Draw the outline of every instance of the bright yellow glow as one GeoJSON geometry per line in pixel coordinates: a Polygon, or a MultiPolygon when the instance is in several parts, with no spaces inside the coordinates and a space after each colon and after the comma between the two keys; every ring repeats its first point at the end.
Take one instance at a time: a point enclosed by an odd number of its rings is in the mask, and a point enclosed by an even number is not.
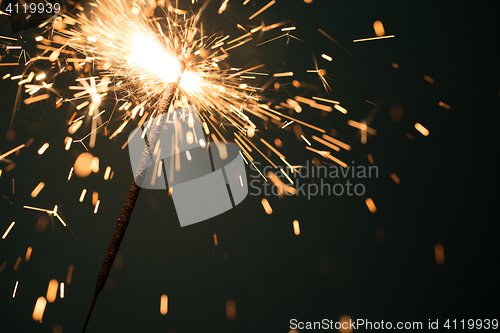
{"type": "Polygon", "coordinates": [[[200,87],[201,82],[200,78],[197,74],[187,71],[183,73],[183,74],[179,84],[183,89],[189,92],[197,91],[200,87]]]}
{"type": "Polygon", "coordinates": [[[164,50],[159,43],[156,42],[144,34],[139,33],[134,36],[134,49],[133,53],[129,59],[129,63],[137,65],[136,66],[146,70],[152,74],[167,82],[175,82],[181,73],[181,67],[176,58],[164,50]]]}

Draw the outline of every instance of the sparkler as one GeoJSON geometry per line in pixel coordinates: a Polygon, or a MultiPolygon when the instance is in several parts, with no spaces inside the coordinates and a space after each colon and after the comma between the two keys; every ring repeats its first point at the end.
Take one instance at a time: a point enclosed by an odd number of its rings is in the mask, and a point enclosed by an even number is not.
{"type": "MultiPolygon", "coordinates": [[[[283,22],[255,28],[238,37],[222,36],[205,36],[199,21],[204,6],[195,16],[167,3],[160,7],[148,1],[129,3],[124,0],[114,2],[98,0],[90,4],[91,10],[80,9],[77,15],[65,14],[53,20],[48,31],[52,38],[46,39],[40,36],[36,38],[41,54],[26,61],[28,67],[40,61],[52,61],[57,69],[54,77],[64,71],[78,69],[87,74],[76,80],[76,85],[68,87],[72,96],[60,94],[49,81],[50,74],[26,70],[23,74],[14,77],[30,96],[23,101],[27,105],[47,100],[52,92],[59,96],[56,106],[66,103],[76,104],[76,111],[68,122],[68,133],[73,136],[90,122],[90,133],[77,140],[67,136],[64,150],[69,150],[72,144],[77,143],[87,148],[83,141],[90,137],[88,145],[91,149],[96,144],[96,133],[103,130],[110,140],[116,137],[130,124],[137,122],[138,127],[150,127],[147,142],[134,178],[140,180],[144,178],[146,168],[153,154],[150,148],[156,146],[161,126],[150,120],[168,113],[172,105],[183,106],[191,103],[198,106],[205,133],[215,139],[225,142],[233,135],[245,159],[253,161],[251,153],[259,154],[276,168],[273,158],[278,158],[292,169],[285,156],[270,143],[261,138],[254,144],[250,139],[259,132],[251,117],[273,122],[280,128],[300,124],[320,133],[322,137],[299,135],[307,149],[344,167],[348,165],[327,151],[314,148],[318,143],[334,151],[350,150],[350,146],[326,134],[325,130],[273,109],[270,104],[263,104],[258,94],[262,89],[241,82],[252,77],[246,75],[262,75],[263,64],[244,69],[224,68],[223,63],[230,49],[242,46],[253,39],[255,33],[281,27],[283,22]],[[121,107],[112,111],[101,110],[101,105],[111,92],[117,93],[121,107]],[[121,118],[121,125],[108,136],[108,130],[116,118],[121,118]],[[267,156],[257,147],[257,143],[275,155],[267,156]],[[230,133],[228,127],[235,128],[234,133],[230,133]],[[121,111],[125,115],[117,116],[121,111]]],[[[91,306],[83,327],[85,331],[98,296],[107,279],[123,238],[140,191],[136,182],[132,181],[116,227],[99,273],[91,306]]],[[[325,112],[338,111],[344,115],[348,111],[336,101],[318,97],[308,98],[296,96],[279,105],[290,110],[291,115],[302,111],[301,103],[325,112]],[[333,104],[329,106],[318,102],[333,104]]],[[[367,124],[352,121],[350,125],[359,129],[366,143],[366,133],[376,134],[367,124]]],[[[25,206],[25,208],[39,210],[55,216],[65,225],[57,212],[57,205],[52,211],[25,206]]],[[[248,18],[253,19],[275,3],[271,1],[248,18]]],[[[273,73],[272,78],[293,77],[294,72],[273,73]]],[[[269,202],[263,198],[262,204],[267,214],[274,212],[269,202]]],[[[351,53],[320,28],[321,33],[348,53],[351,53]]],[[[26,146],[22,145],[0,156],[0,160],[26,146]]],[[[317,73],[323,82],[326,71],[316,68],[312,73],[317,73]]],[[[294,221],[294,231],[297,236],[300,232],[298,221],[294,221]]],[[[280,29],[289,36],[294,27],[280,29]]],[[[224,12],[228,1],[224,1],[219,11],[224,12]]],[[[323,54],[324,60],[333,61],[330,56],[323,54]]],[[[272,181],[278,181],[277,176],[268,175],[272,181]]],[[[82,190],[80,202],[84,199],[86,190],[82,190]]],[[[281,182],[284,189],[289,192],[288,186],[281,182]]],[[[43,146],[42,154],[48,148],[47,144],[43,146]]],[[[46,299],[39,301],[45,307],[46,299]]]]}
{"type": "MultiPolygon", "coordinates": [[[[155,122],[146,141],[146,146],[141,156],[140,161],[133,180],[131,184],[124,204],[109,246],[99,273],[91,306],[83,327],[82,332],[85,332],[87,326],[91,315],[99,294],[102,290],[109,275],[112,266],[118,252],[133,211],[135,205],[139,196],[141,187],[136,184],[136,178],[140,184],[145,176],[149,162],[153,157],[151,147],[155,147],[162,129],[163,123],[155,122]]],[[[158,108],[157,115],[160,116],[167,112],[173,100],[178,88],[178,81],[168,86],[158,108]]]]}

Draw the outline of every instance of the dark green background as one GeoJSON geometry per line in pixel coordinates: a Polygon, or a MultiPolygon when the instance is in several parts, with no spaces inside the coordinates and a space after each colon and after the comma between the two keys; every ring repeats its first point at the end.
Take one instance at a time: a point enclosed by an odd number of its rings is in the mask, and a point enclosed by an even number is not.
{"type": "MultiPolygon", "coordinates": [[[[352,145],[352,151],[338,154],[339,158],[368,166],[367,153],[372,153],[381,177],[366,181],[366,197],[317,197],[309,201],[303,197],[268,198],[275,212],[266,216],[258,197],[249,197],[236,208],[217,217],[189,227],[180,228],[172,201],[165,192],[142,191],[120,252],[123,257],[122,269],[114,271],[96,306],[87,332],[289,332],[289,320],[312,321],[326,318],[337,320],[343,315],[375,321],[425,321],[429,319],[472,319],[498,317],[498,234],[496,169],[499,99],[497,10],[474,2],[465,7],[456,2],[414,1],[314,1],[309,6],[298,0],[280,1],[250,23],[258,25],[261,18],[267,25],[290,18],[298,28],[293,34],[305,42],[283,39],[258,47],[243,46],[229,60],[232,67],[246,67],[265,62],[268,72],[294,71],[298,80],[319,83],[306,69],[314,69],[311,50],[316,54],[320,68],[327,68],[333,92],[329,95],[350,110],[346,116],[332,112],[324,122],[314,109],[304,110],[303,119],[339,132],[338,137],[352,145]],[[347,119],[365,120],[374,108],[365,99],[382,105],[370,125],[379,132],[363,146],[355,129],[346,125],[347,119]],[[382,20],[387,34],[396,34],[394,39],[355,43],[351,40],[374,36],[372,25],[375,20],[382,20]],[[398,124],[391,122],[389,110],[393,104],[401,104],[405,118],[398,124]],[[434,244],[443,243],[447,262],[441,266],[435,264],[434,244]],[[225,318],[225,301],[235,299],[237,316],[233,322],[225,318]],[[161,294],[169,295],[169,313],[161,317],[158,307],[161,294]],[[320,27],[351,51],[351,56],[319,33],[320,27]],[[428,137],[421,136],[412,126],[419,121],[431,131],[428,137]],[[371,215],[364,202],[367,197],[372,197],[379,211],[371,215]],[[301,236],[293,235],[292,220],[300,220],[301,236]],[[389,178],[393,171],[403,180],[399,187],[389,178]],[[331,63],[319,58],[322,52],[335,58],[331,63]],[[384,241],[377,241],[376,228],[384,231],[384,241]],[[426,74],[437,81],[432,86],[422,78],[426,74]],[[438,106],[440,100],[450,104],[451,111],[438,106]],[[217,233],[219,245],[213,249],[213,234],[217,233]],[[416,141],[408,140],[406,132],[416,136],[416,141]]],[[[0,177],[0,189],[14,204],[0,197],[0,233],[15,219],[16,224],[6,240],[0,240],[0,263],[8,262],[0,277],[1,332],[52,332],[53,324],[61,324],[66,332],[79,332],[93,296],[95,281],[132,176],[126,151],[120,151],[125,135],[110,141],[100,135],[93,153],[101,159],[101,174],[65,182],[69,169],[82,148],[74,145],[70,152],[63,151],[63,139],[67,134],[65,122],[73,111],[70,106],[55,110],[50,103],[38,103],[29,108],[23,105],[15,121],[16,138],[11,143],[5,140],[18,83],[0,80],[1,107],[0,122],[0,148],[3,153],[33,137],[36,141],[18,157],[9,156],[18,166],[0,177]],[[66,298],[48,305],[41,325],[30,318],[37,298],[45,295],[49,279],[65,280],[69,264],[75,265],[72,284],[66,287],[66,298]],[[58,204],[70,228],[64,228],[55,220],[42,235],[34,230],[38,214],[21,208],[25,204],[48,208],[58,204]],[[31,261],[22,262],[17,272],[11,271],[17,256],[23,256],[28,246],[34,247],[31,261]],[[98,215],[93,215],[90,192],[98,190],[102,202],[98,215]],[[28,195],[40,180],[47,185],[35,200],[28,195]],[[101,177],[107,164],[115,171],[114,179],[105,183],[101,177]],[[42,157],[35,151],[46,141],[52,145],[42,157]],[[83,204],[77,201],[82,187],[89,191],[83,204]],[[16,279],[20,281],[16,299],[11,298],[16,279]],[[12,195],[11,178],[15,177],[16,193],[12,195]]],[[[250,27],[248,17],[268,1],[252,1],[245,7],[231,0],[225,13],[216,15],[220,3],[213,0],[202,20],[206,29],[236,36],[235,22],[250,27]]],[[[263,137],[280,137],[284,143],[283,152],[293,164],[302,164],[313,156],[298,148],[303,146],[288,132],[272,130],[263,137]]],[[[22,69],[0,67],[0,74],[21,73],[22,69]]],[[[289,87],[290,79],[283,79],[291,96],[306,92],[289,87]]],[[[284,91],[267,95],[279,101],[289,97],[284,91]]],[[[280,35],[278,30],[265,33],[261,41],[280,35]]],[[[117,120],[109,128],[118,128],[117,120]]]]}

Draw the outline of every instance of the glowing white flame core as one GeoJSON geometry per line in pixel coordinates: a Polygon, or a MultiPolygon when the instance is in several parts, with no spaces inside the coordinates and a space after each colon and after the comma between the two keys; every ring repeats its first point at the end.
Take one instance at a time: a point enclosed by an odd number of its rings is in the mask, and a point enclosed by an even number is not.
{"type": "Polygon", "coordinates": [[[187,71],[183,73],[183,74],[179,84],[181,88],[182,88],[190,92],[198,90],[200,87],[201,81],[200,77],[196,74],[192,72],[187,71]]]}
{"type": "Polygon", "coordinates": [[[146,70],[152,74],[167,82],[175,82],[181,73],[181,66],[177,59],[162,48],[160,44],[154,41],[146,35],[138,33],[134,37],[134,50],[132,55],[129,59],[129,62],[135,64],[136,66],[146,70]]]}

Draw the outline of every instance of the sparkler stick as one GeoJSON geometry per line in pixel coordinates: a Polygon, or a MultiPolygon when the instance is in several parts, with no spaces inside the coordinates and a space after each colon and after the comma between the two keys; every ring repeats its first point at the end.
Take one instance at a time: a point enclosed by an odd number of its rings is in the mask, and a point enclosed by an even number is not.
{"type": "MultiPolygon", "coordinates": [[[[155,147],[159,137],[163,123],[154,122],[151,126],[150,134],[147,138],[146,145],[141,156],[140,161],[131,184],[121,212],[114,232],[97,278],[96,286],[93,299],[81,333],[84,333],[86,329],[94,307],[99,294],[102,290],[108,277],[122,241],[140,192],[141,187],[137,185],[135,178],[140,184],[144,178],[148,166],[148,162],[152,159],[152,152],[150,147],[155,147]]],[[[160,102],[157,111],[157,117],[167,113],[177,91],[179,80],[178,81],[168,85],[160,102]]]]}

